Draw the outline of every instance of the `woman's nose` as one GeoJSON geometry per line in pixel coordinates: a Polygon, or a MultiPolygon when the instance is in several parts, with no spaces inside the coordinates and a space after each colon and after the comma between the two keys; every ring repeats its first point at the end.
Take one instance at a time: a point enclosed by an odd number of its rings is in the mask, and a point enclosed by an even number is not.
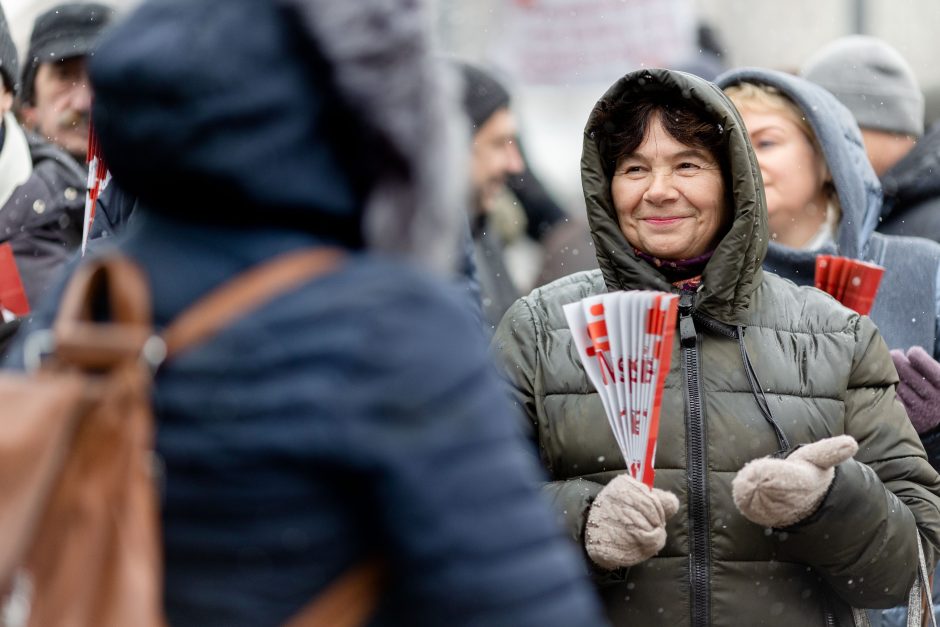
{"type": "Polygon", "coordinates": [[[656,205],[659,205],[674,200],[678,198],[678,192],[673,183],[671,174],[663,172],[654,172],[651,173],[649,186],[644,194],[644,200],[656,205]]]}

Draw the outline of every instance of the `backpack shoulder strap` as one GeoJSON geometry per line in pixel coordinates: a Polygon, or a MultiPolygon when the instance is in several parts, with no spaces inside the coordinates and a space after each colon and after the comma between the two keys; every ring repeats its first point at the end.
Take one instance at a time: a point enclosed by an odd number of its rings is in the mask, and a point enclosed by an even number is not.
{"type": "MultiPolygon", "coordinates": [[[[313,278],[329,271],[340,262],[344,255],[340,249],[322,248],[286,254],[237,276],[203,298],[176,318],[163,334],[168,357],[199,343],[258,306],[313,278]]],[[[383,563],[376,558],[355,565],[331,583],[288,622],[288,627],[360,627],[372,616],[378,603],[385,571],[383,563]]]]}
{"type": "Polygon", "coordinates": [[[315,277],[328,272],[338,265],[345,253],[339,248],[316,248],[287,253],[240,274],[208,294],[178,316],[162,334],[166,347],[167,358],[203,341],[259,306],[315,277]]]}

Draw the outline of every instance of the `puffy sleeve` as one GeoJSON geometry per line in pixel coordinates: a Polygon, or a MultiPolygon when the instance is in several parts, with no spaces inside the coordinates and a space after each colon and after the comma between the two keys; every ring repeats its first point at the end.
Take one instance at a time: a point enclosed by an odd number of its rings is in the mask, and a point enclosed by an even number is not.
{"type": "Polygon", "coordinates": [[[820,508],[808,519],[779,532],[781,558],[811,564],[846,602],[857,607],[889,607],[905,603],[908,591],[915,577],[917,560],[916,531],[921,534],[928,564],[932,568],[940,549],[940,478],[928,462],[922,445],[895,393],[898,378],[886,345],[869,317],[857,317],[852,367],[845,399],[844,430],[859,442],[859,450],[855,458],[837,466],[834,480],[820,508]]]}

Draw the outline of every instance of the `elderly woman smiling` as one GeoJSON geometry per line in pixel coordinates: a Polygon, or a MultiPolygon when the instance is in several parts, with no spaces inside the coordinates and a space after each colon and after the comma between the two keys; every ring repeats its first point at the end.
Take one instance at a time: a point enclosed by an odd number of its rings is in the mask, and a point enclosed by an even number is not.
{"type": "Polygon", "coordinates": [[[513,304],[493,339],[519,404],[529,416],[542,458],[553,480],[546,487],[593,567],[598,588],[614,625],[851,625],[854,607],[890,606],[903,601],[914,579],[919,531],[930,564],[940,543],[940,484],[893,390],[896,377],[889,354],[873,324],[820,293],[783,280],[761,269],[768,242],[766,207],[758,166],[737,110],[715,86],[689,75],[663,70],[645,70],[622,77],[597,103],[586,126],[582,164],[584,194],[600,270],[571,275],[538,289],[513,304]],[[651,288],[680,294],[678,333],[664,395],[656,460],[656,489],[650,490],[627,475],[601,403],[578,360],[561,306],[596,293],[651,288]]]}
{"type": "Polygon", "coordinates": [[[622,137],[625,142],[619,149],[623,154],[617,161],[611,183],[611,192],[620,227],[628,242],[638,250],[654,258],[678,260],[695,260],[713,250],[719,233],[726,221],[724,185],[721,170],[708,144],[710,131],[716,140],[721,136],[707,127],[698,129],[702,146],[690,146],[682,143],[674,137],[689,133],[689,125],[694,138],[696,123],[687,112],[677,110],[670,116],[654,115],[653,102],[647,102],[636,116],[648,120],[648,131],[645,137],[622,137]]]}

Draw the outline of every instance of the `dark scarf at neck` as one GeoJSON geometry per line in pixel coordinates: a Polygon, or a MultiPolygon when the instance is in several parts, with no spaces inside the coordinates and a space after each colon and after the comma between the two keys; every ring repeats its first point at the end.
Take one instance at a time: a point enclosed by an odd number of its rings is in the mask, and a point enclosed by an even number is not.
{"type": "Polygon", "coordinates": [[[701,283],[701,277],[707,264],[714,252],[713,250],[689,259],[675,260],[666,260],[657,258],[638,249],[633,248],[638,257],[653,266],[669,282],[680,289],[687,291],[695,291],[701,283]]]}

